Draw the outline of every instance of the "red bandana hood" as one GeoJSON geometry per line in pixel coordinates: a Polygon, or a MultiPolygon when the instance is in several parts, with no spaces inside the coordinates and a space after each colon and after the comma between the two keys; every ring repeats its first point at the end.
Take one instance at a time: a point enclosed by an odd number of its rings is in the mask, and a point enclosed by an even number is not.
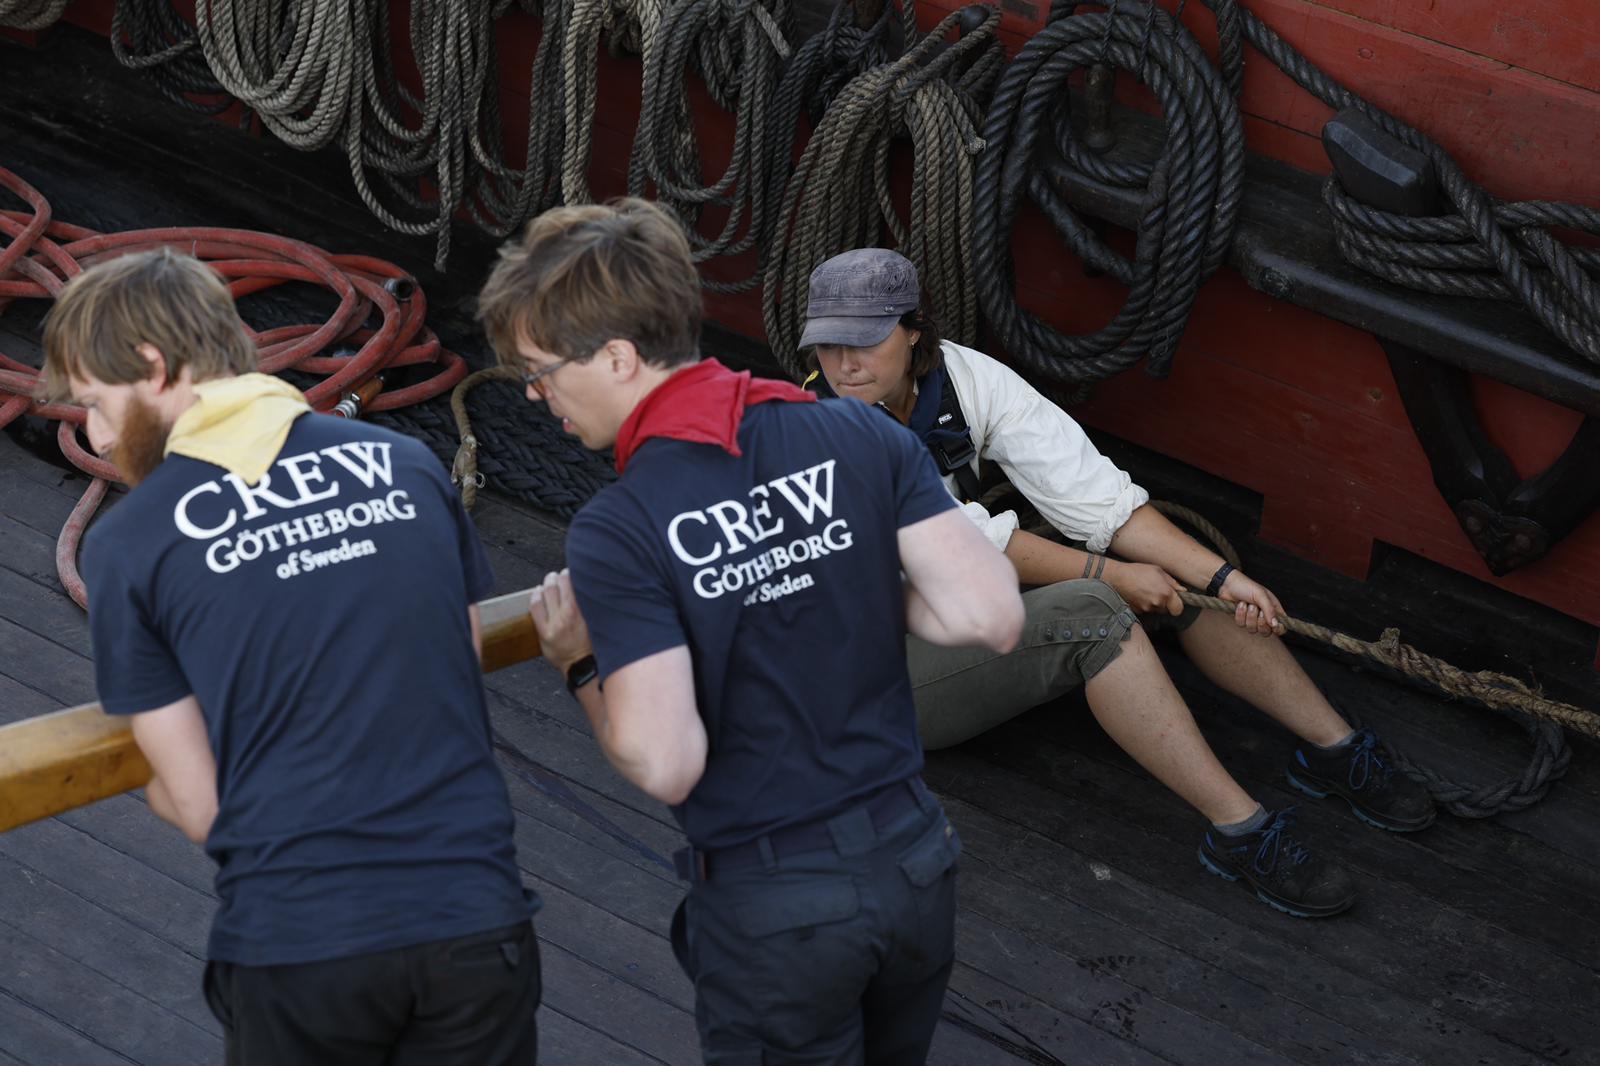
{"type": "Polygon", "coordinates": [[[736,435],[747,407],[766,402],[815,402],[817,397],[788,382],[755,378],[747,371],[734,373],[712,357],[674,373],[651,393],[633,411],[620,428],[614,450],[616,470],[621,474],[630,458],[646,440],[657,437],[717,445],[736,457],[741,454],[736,435]]]}

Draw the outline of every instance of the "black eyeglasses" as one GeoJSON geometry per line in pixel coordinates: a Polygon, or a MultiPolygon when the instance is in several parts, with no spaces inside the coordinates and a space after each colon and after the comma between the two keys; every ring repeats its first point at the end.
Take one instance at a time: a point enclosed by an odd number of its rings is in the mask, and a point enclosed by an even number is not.
{"type": "Polygon", "coordinates": [[[522,376],[525,387],[529,387],[535,390],[542,399],[546,397],[545,386],[541,381],[574,359],[569,357],[561,359],[554,363],[533,372],[524,372],[522,376]]]}

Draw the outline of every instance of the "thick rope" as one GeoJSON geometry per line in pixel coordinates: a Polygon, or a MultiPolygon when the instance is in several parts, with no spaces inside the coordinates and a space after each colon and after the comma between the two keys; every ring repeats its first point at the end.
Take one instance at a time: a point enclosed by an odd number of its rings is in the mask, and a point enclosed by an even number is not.
{"type": "Polygon", "coordinates": [[[529,79],[528,120],[524,166],[518,171],[503,160],[500,114],[494,92],[486,92],[470,140],[473,158],[481,175],[474,195],[466,205],[477,225],[496,237],[508,236],[526,220],[559,202],[564,109],[561,65],[565,20],[570,5],[559,1],[547,5],[529,79]]]}
{"type": "Polygon", "coordinates": [[[665,10],[664,0],[569,0],[561,29],[560,96],[563,112],[561,167],[561,195],[563,203],[583,203],[592,200],[587,178],[595,113],[599,45],[603,36],[609,36],[612,48],[640,53],[648,66],[665,10]]]}
{"type": "MultiPolygon", "coordinates": [[[[571,517],[597,492],[617,478],[606,456],[587,450],[538,404],[528,403],[519,388],[504,380],[482,379],[470,394],[468,430],[477,443],[473,453],[483,487],[524,501],[562,517],[571,517]]],[[[461,454],[462,437],[450,404],[442,397],[401,411],[371,416],[370,420],[422,440],[448,466],[461,454]]]]}
{"type": "MultiPolygon", "coordinates": [[[[1571,755],[1563,727],[1600,739],[1600,715],[1546,697],[1516,678],[1492,671],[1468,672],[1401,642],[1397,628],[1385,628],[1379,640],[1371,642],[1279,612],[1286,631],[1384,668],[1414,684],[1459,699],[1471,700],[1507,716],[1528,733],[1534,750],[1525,770],[1513,777],[1481,786],[1459,784],[1391,749],[1400,768],[1424,781],[1436,801],[1458,816],[1476,818],[1522,809],[1537,802],[1567,770],[1571,755]]],[[[1156,502],[1156,509],[1199,530],[1232,565],[1239,566],[1237,552],[1216,527],[1192,510],[1169,502],[1156,502]]],[[[1185,604],[1233,615],[1238,605],[1186,590],[1178,593],[1185,604]]]]}
{"type": "Polygon", "coordinates": [[[450,480],[460,488],[463,504],[469,510],[474,506],[478,489],[484,486],[485,479],[478,469],[478,439],[473,433],[466,405],[466,396],[481,383],[492,380],[517,381],[521,376],[514,368],[498,365],[471,374],[457,385],[452,391],[450,403],[460,441],[460,445],[451,464],[450,480]]]}
{"type": "Polygon", "coordinates": [[[768,339],[776,356],[792,374],[800,370],[799,336],[804,321],[808,273],[827,258],[850,249],[878,244],[884,229],[916,267],[940,317],[942,332],[952,340],[973,344],[977,333],[976,300],[973,291],[969,218],[973,208],[973,159],[983,147],[975,128],[975,115],[1004,58],[995,34],[999,10],[978,8],[983,20],[973,27],[969,12],[953,12],[900,59],[865,71],[841,90],[814,131],[789,184],[765,274],[763,312],[768,339]],[[889,181],[889,151],[896,136],[903,134],[912,141],[913,168],[909,223],[899,219],[889,181]],[[971,27],[952,45],[945,39],[963,24],[971,27]]]}
{"type": "MultiPolygon", "coordinates": [[[[112,50],[119,63],[128,68],[145,71],[165,97],[187,109],[205,114],[218,114],[236,101],[215,78],[201,51],[195,27],[179,15],[170,0],[117,0],[109,33],[112,50]]],[[[242,124],[248,123],[252,116],[247,109],[241,119],[242,124]]]]}
{"type": "Polygon", "coordinates": [[[1241,83],[1245,39],[1301,86],[1333,109],[1354,108],[1431,161],[1454,214],[1426,219],[1390,214],[1354,202],[1331,176],[1323,189],[1340,251],[1350,263],[1378,277],[1424,291],[1481,298],[1516,299],[1576,353],[1600,362],[1600,251],[1567,247],[1549,233],[1551,226],[1600,235],[1600,210],[1572,204],[1495,203],[1433,140],[1356,95],[1320,71],[1235,0],[1203,0],[1218,19],[1220,73],[1212,67],[1185,28],[1160,8],[1134,0],[1111,0],[1107,11],[1079,15],[1084,0],[1055,0],[1047,27],[1028,41],[1002,78],[983,129],[988,148],[979,164],[980,199],[974,227],[984,314],[1015,362],[1050,383],[1076,385],[1105,378],[1147,358],[1150,372],[1163,375],[1181,338],[1197,288],[1215,270],[1230,245],[1242,182],[1243,136],[1236,100],[1241,83]],[[1108,325],[1082,337],[1060,333],[1017,305],[1010,235],[1024,193],[1037,203],[1070,249],[1090,269],[1108,274],[1130,288],[1124,307],[1108,325]],[[1161,155],[1149,165],[1107,162],[1081,143],[1070,122],[1069,76],[1099,63],[1128,70],[1156,94],[1168,122],[1161,155]],[[1070,206],[1058,185],[1075,175],[1146,192],[1133,260],[1113,252],[1070,206]]]}
{"type": "Polygon", "coordinates": [[[68,0],[0,0],[0,26],[28,31],[44,29],[58,20],[66,8],[68,0]]]}
{"type": "Polygon", "coordinates": [[[1126,0],[1105,12],[1073,14],[1080,3],[1057,3],[1046,28],[1030,38],[1003,74],[983,127],[986,146],[976,176],[980,191],[974,225],[976,279],[985,315],[1013,360],[1036,375],[1057,384],[1075,385],[1110,377],[1148,356],[1151,373],[1165,373],[1180,341],[1199,287],[1219,268],[1229,246],[1243,186],[1244,140],[1234,92],[1190,35],[1159,7],[1126,0]],[[1038,204],[1070,250],[1089,268],[1104,272],[1129,287],[1124,305],[1107,325],[1083,336],[1061,333],[1018,305],[1011,250],[1013,225],[1025,194],[1038,204]],[[1159,99],[1168,127],[1160,156],[1152,163],[1109,163],[1081,141],[1071,126],[1069,80],[1074,72],[1105,63],[1131,72],[1159,99]],[[1144,208],[1132,261],[1115,252],[1073,209],[1053,179],[1068,172],[1082,172],[1110,185],[1144,189],[1144,208]]]}
{"type": "MultiPolygon", "coordinates": [[[[451,220],[464,204],[494,232],[506,233],[520,221],[535,197],[524,195],[515,171],[500,160],[499,79],[491,24],[505,4],[490,0],[414,5],[409,9],[410,50],[421,76],[421,97],[407,91],[397,75],[389,43],[388,4],[380,0],[196,0],[196,32],[207,62],[223,87],[261,115],[263,123],[284,142],[308,152],[338,142],[346,154],[354,186],[369,210],[390,228],[409,235],[435,235],[435,265],[443,270],[450,250],[451,220]]],[[[546,144],[534,143],[538,155],[530,171],[544,164],[546,144]]]]}
{"type": "MultiPolygon", "coordinates": [[[[1446,217],[1415,218],[1378,211],[1353,202],[1332,176],[1324,185],[1324,199],[1333,213],[1340,250],[1353,265],[1391,281],[1430,292],[1517,300],[1571,349],[1591,361],[1600,362],[1600,255],[1592,249],[1574,250],[1547,232],[1553,225],[1600,236],[1600,210],[1573,204],[1536,202],[1501,204],[1469,179],[1459,165],[1433,139],[1362,98],[1321,71],[1236,0],[1202,0],[1218,15],[1219,31],[1236,21],[1251,44],[1309,93],[1336,110],[1355,108],[1395,138],[1429,158],[1453,213],[1446,217]]],[[[1238,48],[1224,56],[1239,70],[1238,48]]]]}
{"type": "MultiPolygon", "coordinates": [[[[767,247],[775,215],[771,202],[782,193],[773,159],[791,156],[792,142],[768,142],[775,128],[770,113],[784,62],[791,56],[787,38],[792,20],[788,0],[680,0],[665,16],[657,44],[645,57],[641,113],[629,167],[629,193],[644,196],[653,184],[656,198],[681,216],[696,262],[767,247]],[[701,181],[701,165],[686,88],[686,72],[697,63],[714,102],[735,114],[735,135],[729,163],[720,178],[708,185],[701,181]],[[716,237],[705,237],[696,226],[702,207],[725,207],[729,215],[716,237]]],[[[702,278],[702,285],[715,292],[745,292],[761,282],[760,263],[749,277],[728,283],[702,278]]]]}

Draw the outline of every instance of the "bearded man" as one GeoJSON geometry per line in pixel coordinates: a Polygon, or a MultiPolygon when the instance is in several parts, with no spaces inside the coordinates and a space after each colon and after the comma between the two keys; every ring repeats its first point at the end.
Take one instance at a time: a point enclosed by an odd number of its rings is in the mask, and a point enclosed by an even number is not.
{"type": "Polygon", "coordinates": [[[90,530],[83,552],[97,684],[106,713],[130,716],[133,735],[155,774],[146,791],[152,811],[180,828],[216,860],[219,905],[210,936],[204,994],[224,1027],[228,1064],[534,1063],[540,982],[533,895],[524,890],[516,861],[508,793],[494,760],[477,656],[477,601],[493,584],[482,546],[436,459],[422,444],[368,424],[315,414],[291,385],[255,372],[257,353],[224,282],[201,261],[163,249],[97,264],[67,285],[45,323],[45,392],[85,406],[90,444],[115,462],[133,490],[90,530]]]}

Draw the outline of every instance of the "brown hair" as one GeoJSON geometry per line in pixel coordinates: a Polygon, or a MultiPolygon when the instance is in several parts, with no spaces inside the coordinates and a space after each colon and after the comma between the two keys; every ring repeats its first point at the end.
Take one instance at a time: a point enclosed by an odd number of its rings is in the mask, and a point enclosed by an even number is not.
{"type": "Polygon", "coordinates": [[[678,222],[661,208],[638,198],[623,198],[604,205],[573,205],[552,209],[531,220],[520,240],[506,243],[479,296],[478,312],[501,364],[522,367],[518,346],[524,341],[566,360],[586,361],[610,339],[631,340],[644,362],[663,367],[698,361],[702,311],[700,284],[687,241],[678,222]]]}
{"type": "Polygon", "coordinates": [[[92,379],[111,384],[135,383],[149,378],[151,365],[136,350],[142,343],[154,346],[165,358],[166,381],[174,381],[186,367],[196,382],[254,371],[258,361],[257,347],[244,328],[227,285],[212,269],[198,259],[167,248],[128,254],[93,266],[68,282],[45,319],[42,392],[53,401],[71,397],[70,379],[92,379]]]}
{"type": "Polygon", "coordinates": [[[914,381],[943,365],[941,341],[938,325],[932,314],[924,309],[905,313],[900,320],[900,325],[910,331],[919,332],[919,338],[912,348],[909,372],[914,381]]]}

